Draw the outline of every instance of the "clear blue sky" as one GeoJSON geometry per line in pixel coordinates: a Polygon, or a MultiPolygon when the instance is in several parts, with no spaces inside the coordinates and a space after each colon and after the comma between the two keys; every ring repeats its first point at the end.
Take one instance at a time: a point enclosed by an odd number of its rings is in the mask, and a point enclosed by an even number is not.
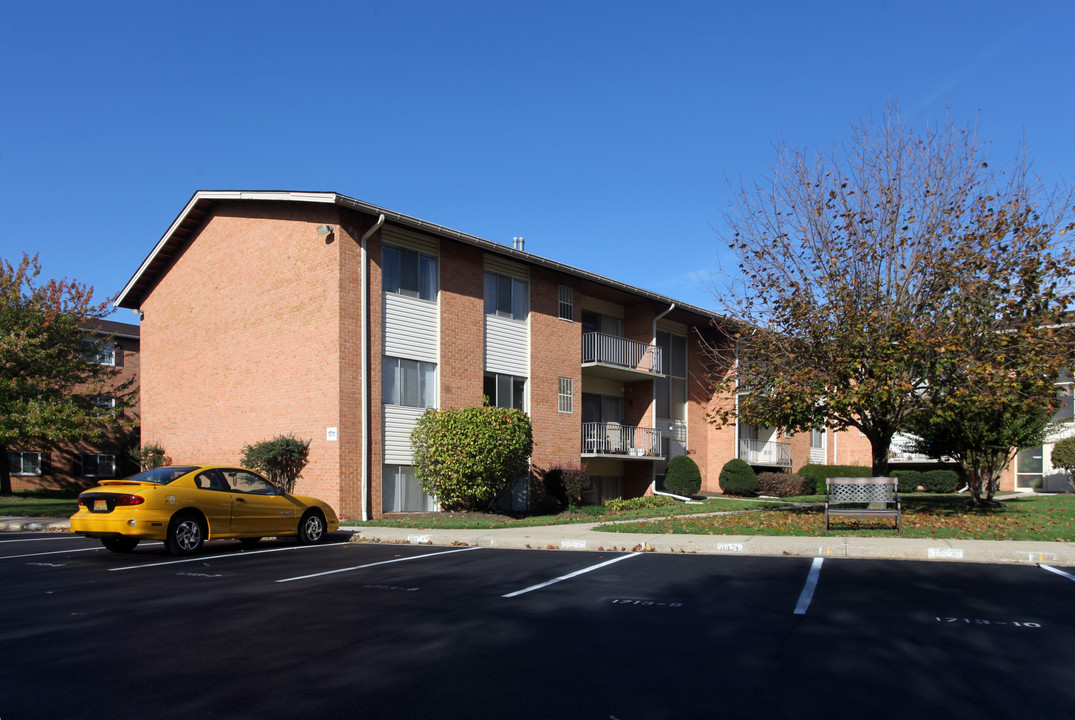
{"type": "MultiPolygon", "coordinates": [[[[40,253],[46,275],[90,282],[101,297],[119,292],[196,189],[261,189],[334,191],[511,246],[511,237],[523,235],[531,252],[702,306],[715,306],[700,277],[732,266],[715,236],[730,194],[724,178],[764,174],[778,138],[811,148],[846,136],[849,124],[895,100],[909,117],[942,118],[947,104],[961,123],[975,121],[992,140],[995,162],[1009,160],[1024,137],[1038,169],[1070,180],[1075,143],[1074,1],[882,0],[775,2],[470,2],[145,2],[5,2],[0,9],[0,257],[16,263],[23,252],[40,253]]],[[[124,310],[113,319],[135,322],[124,310]]]]}

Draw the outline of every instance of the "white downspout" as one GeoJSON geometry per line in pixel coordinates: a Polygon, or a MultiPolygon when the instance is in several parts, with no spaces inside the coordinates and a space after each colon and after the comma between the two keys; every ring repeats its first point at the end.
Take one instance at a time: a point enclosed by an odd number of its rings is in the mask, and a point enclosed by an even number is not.
{"type": "MultiPolygon", "coordinates": [[[[693,502],[690,498],[662,491],[656,490],[655,465],[651,469],[651,481],[650,490],[654,495],[671,497],[689,504],[693,502]]],[[[652,323],[652,341],[653,345],[657,345],[657,322],[675,309],[677,303],[673,302],[667,309],[655,317],[652,323]]],[[[656,423],[656,408],[654,411],[654,426],[656,423]]],[[[656,395],[654,386],[653,396],[656,395]]]]}
{"type": "Polygon", "coordinates": [[[361,254],[361,279],[362,299],[361,322],[362,383],[361,398],[361,415],[362,457],[360,494],[361,498],[361,521],[370,519],[367,511],[369,490],[370,452],[372,444],[369,437],[370,419],[370,409],[369,405],[371,360],[369,353],[369,305],[370,295],[368,283],[369,277],[367,250],[367,240],[385,223],[385,216],[382,212],[372,227],[364,233],[360,240],[361,254]]]}

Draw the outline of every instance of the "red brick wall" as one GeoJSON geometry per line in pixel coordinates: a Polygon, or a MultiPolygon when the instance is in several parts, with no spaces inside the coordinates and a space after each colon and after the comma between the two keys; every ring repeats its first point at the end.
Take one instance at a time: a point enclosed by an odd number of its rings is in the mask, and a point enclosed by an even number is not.
{"type": "Polygon", "coordinates": [[[480,406],[482,402],[484,370],[484,317],[483,254],[480,249],[444,239],[441,244],[440,271],[440,312],[441,324],[439,376],[441,409],[451,409],[480,406]]]}
{"type": "Polygon", "coordinates": [[[530,273],[530,340],[531,348],[530,371],[530,414],[533,425],[535,442],[532,463],[538,476],[551,466],[563,463],[579,463],[581,450],[581,395],[582,389],[581,354],[581,293],[575,280],[542,268],[534,267],[530,273]],[[559,319],[559,285],[567,285],[573,288],[574,314],[572,321],[559,319]],[[560,377],[572,379],[573,400],[572,413],[560,413],[558,407],[559,381],[560,377]]]}
{"type": "Polygon", "coordinates": [[[719,428],[709,421],[709,413],[716,409],[734,405],[734,397],[730,395],[713,397],[711,388],[713,376],[721,376],[730,368],[724,360],[718,365],[711,356],[711,348],[728,344],[707,328],[692,327],[688,334],[688,449],[692,451],[691,455],[702,472],[702,492],[719,492],[719,474],[725,462],[736,457],[736,427],[734,423],[719,428]]]}
{"type": "Polygon", "coordinates": [[[159,442],[176,464],[191,462],[237,463],[244,445],[287,433],[312,441],[309,460],[296,489],[339,505],[338,444],[326,442],[326,427],[340,427],[341,248],[351,242],[341,231],[330,237],[316,234],[317,223],[339,224],[335,207],[262,203],[232,203],[221,205],[143,303],[143,442],[159,442]]]}

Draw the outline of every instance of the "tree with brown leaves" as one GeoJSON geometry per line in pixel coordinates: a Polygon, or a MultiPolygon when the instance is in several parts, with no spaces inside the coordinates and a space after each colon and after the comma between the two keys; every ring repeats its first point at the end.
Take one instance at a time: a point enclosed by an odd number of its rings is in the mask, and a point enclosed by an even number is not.
{"type": "MultiPolygon", "coordinates": [[[[967,384],[989,376],[1007,389],[998,397],[987,384],[965,389],[978,400],[1039,408],[1056,400],[1050,383],[1074,360],[1070,343],[1061,341],[1063,312],[1072,306],[1072,256],[1062,237],[1071,227],[1071,194],[1045,188],[1020,154],[1009,168],[995,171],[986,160],[987,145],[972,126],[907,124],[892,106],[880,120],[853,125],[848,141],[812,154],[781,144],[770,178],[750,186],[740,185],[720,236],[738,257],[738,272],[717,296],[727,314],[747,323],[733,338],[735,371],[717,380],[717,389],[737,396],[740,420],[799,432],[821,427],[857,428],[871,441],[873,474],[887,475],[889,441],[932,407],[947,413],[969,412],[972,407],[949,402],[967,384]],[[993,365],[967,376],[952,370],[988,359],[993,365]]],[[[731,422],[737,409],[725,406],[711,415],[716,424],[731,422]]]]}

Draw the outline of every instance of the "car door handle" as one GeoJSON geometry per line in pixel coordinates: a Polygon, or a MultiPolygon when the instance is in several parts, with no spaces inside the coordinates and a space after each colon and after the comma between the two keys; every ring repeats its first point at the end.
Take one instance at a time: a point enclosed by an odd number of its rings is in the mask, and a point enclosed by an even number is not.
{"type": "Polygon", "coordinates": [[[243,503],[245,504],[246,502],[244,498],[238,497],[240,498],[236,498],[236,502],[239,503],[243,503]]]}

